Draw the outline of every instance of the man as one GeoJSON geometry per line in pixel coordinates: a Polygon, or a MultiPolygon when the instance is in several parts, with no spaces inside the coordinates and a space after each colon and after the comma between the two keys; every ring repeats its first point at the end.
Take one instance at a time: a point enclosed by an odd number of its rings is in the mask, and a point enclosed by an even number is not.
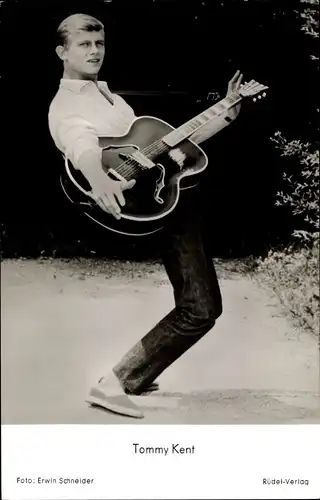
{"type": "MultiPolygon", "coordinates": [[[[215,270],[201,232],[201,216],[199,202],[195,196],[194,200],[181,201],[179,206],[163,231],[162,238],[164,243],[163,262],[174,291],[175,308],[150,331],[91,389],[88,401],[124,415],[140,418],[144,415],[141,410],[130,398],[130,394],[140,394],[144,391],[156,388],[155,380],[162,372],[211,329],[222,312],[222,300],[215,270]]],[[[94,198],[100,207],[117,218],[121,218],[121,208],[125,203],[125,191],[133,187],[135,181],[115,181],[103,172],[98,137],[124,134],[135,117],[133,110],[122,98],[109,90],[107,83],[98,80],[98,74],[103,62],[105,53],[104,25],[93,17],[83,14],[75,14],[62,21],[58,29],[59,42],[56,51],[63,64],[64,70],[59,89],[50,106],[49,115],[49,126],[52,137],[58,149],[66,155],[76,169],[80,170],[90,184],[94,198]]],[[[216,133],[238,116],[239,107],[228,111],[228,115],[211,121],[192,135],[190,139],[199,144],[216,133]]],[[[242,80],[242,75],[238,70],[229,83],[228,93],[239,88],[242,80]]]]}

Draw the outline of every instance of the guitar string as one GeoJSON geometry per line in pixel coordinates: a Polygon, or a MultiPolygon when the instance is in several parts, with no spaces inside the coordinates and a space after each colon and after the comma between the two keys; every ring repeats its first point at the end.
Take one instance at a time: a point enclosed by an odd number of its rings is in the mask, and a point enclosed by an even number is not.
{"type": "MultiPolygon", "coordinates": [[[[135,169],[140,167],[137,166],[137,161],[131,159],[124,162],[117,167],[117,172],[118,172],[124,175],[130,175],[135,173],[135,169]]],[[[157,154],[161,154],[169,147],[160,139],[150,145],[140,151],[146,155],[153,152],[158,148],[157,154]]],[[[196,117],[187,122],[184,126],[186,126],[193,121],[199,119],[198,117],[208,112],[208,109],[196,117]]],[[[230,104],[230,98],[235,97],[240,97],[235,91],[228,98],[230,104]]],[[[241,87],[249,87],[246,89],[247,91],[250,86],[251,81],[241,87]]],[[[255,85],[251,85],[251,86],[256,88],[260,86],[256,81],[255,85]]],[[[177,133],[179,129],[175,129],[170,133],[177,133]]],[[[210,119],[214,118],[217,113],[215,113],[210,119]]],[[[214,108],[218,103],[211,107],[214,108]]]]}
{"type": "MultiPolygon", "coordinates": [[[[130,175],[135,173],[135,169],[137,166],[135,160],[130,159],[124,162],[117,167],[117,172],[121,175],[130,175]]],[[[145,148],[141,150],[141,153],[147,155],[155,151],[158,146],[159,148],[158,154],[160,154],[166,150],[168,146],[160,139],[145,148]]],[[[199,116],[200,116],[208,112],[208,109],[202,113],[185,124],[184,127],[190,124],[196,120],[199,120],[199,116]]],[[[178,131],[178,128],[172,131],[173,133],[178,131]]],[[[212,118],[214,118],[217,113],[215,113],[212,118]]],[[[218,103],[212,107],[212,108],[218,104],[218,103]]],[[[230,100],[231,95],[228,99],[230,100]]],[[[212,109],[211,112],[215,110],[212,109]]]]}
{"type": "MultiPolygon", "coordinates": [[[[128,174],[130,175],[131,174],[135,173],[135,168],[137,167],[136,162],[135,160],[129,159],[131,160],[127,160],[118,166],[116,170],[119,174],[124,176],[128,174]]],[[[162,145],[162,147],[159,147],[158,151],[159,155],[167,149],[167,145],[164,143],[162,143],[162,139],[160,139],[150,145],[146,148],[142,150],[141,149],[141,153],[149,154],[155,150],[155,146],[157,147],[162,145]]]]}
{"type": "MultiPolygon", "coordinates": [[[[117,171],[121,175],[125,175],[123,176],[130,175],[134,173],[137,166],[135,160],[129,159],[131,160],[127,160],[118,166],[117,171]]],[[[158,148],[158,154],[160,154],[166,150],[168,146],[162,142],[161,138],[145,148],[141,150],[141,153],[147,155],[153,152],[158,148]]],[[[190,121],[190,126],[192,121],[198,120],[200,118],[196,117],[190,121]]],[[[172,131],[173,133],[175,132],[179,134],[178,129],[172,131]]],[[[208,111],[207,109],[203,114],[208,111]]],[[[187,127],[187,124],[183,125],[187,127]]]]}
{"type": "MultiPolygon", "coordinates": [[[[131,159],[124,162],[118,167],[117,171],[122,174],[125,175],[134,173],[134,172],[136,165],[136,161],[131,159]]],[[[161,144],[161,140],[159,140],[154,143],[153,143],[146,148],[144,148],[141,152],[146,154],[146,155],[154,151],[156,146],[157,147],[161,144]]],[[[160,153],[164,151],[167,147],[167,145],[163,144],[164,148],[160,148],[160,153]]],[[[194,119],[190,120],[190,124],[196,120],[200,120],[198,119],[200,118],[196,117],[194,119]]],[[[209,110],[205,110],[204,112],[197,116],[200,116],[208,111],[209,110]]],[[[187,126],[187,124],[184,125],[187,126]]],[[[211,112],[213,111],[212,109],[211,112]]]]}
{"type": "MultiPolygon", "coordinates": [[[[137,167],[136,162],[135,160],[129,159],[131,160],[127,160],[118,166],[117,171],[118,172],[124,175],[130,175],[134,173],[135,173],[135,168],[137,167]]],[[[140,151],[146,155],[154,151],[156,147],[160,146],[161,142],[163,147],[160,147],[159,151],[159,155],[160,154],[167,149],[167,146],[164,142],[163,144],[161,138],[153,143],[142,150],[140,151]]],[[[196,117],[194,119],[190,120],[190,122],[194,121],[200,118],[196,117]]],[[[208,111],[209,110],[205,110],[204,112],[197,116],[200,116],[208,111]]],[[[171,131],[176,133],[178,129],[171,131]]],[[[188,122],[183,126],[187,126],[188,122]]],[[[229,96],[229,102],[230,100],[230,96],[229,96]]],[[[212,117],[216,116],[216,114],[212,117]]],[[[215,104],[213,107],[216,106],[215,104]]]]}
{"type": "MultiPolygon", "coordinates": [[[[166,150],[168,146],[164,143],[163,143],[161,138],[145,148],[141,150],[141,152],[147,155],[152,152],[159,146],[160,146],[159,151],[159,155],[160,154],[166,150]],[[162,144],[162,148],[160,145],[162,144]]],[[[118,172],[124,175],[134,173],[134,168],[136,164],[134,160],[127,160],[120,165],[119,166],[117,170],[118,172]]],[[[185,127],[190,121],[190,123],[198,119],[199,121],[199,117],[195,117],[184,125],[185,127]]],[[[177,133],[178,129],[176,129],[171,132],[175,133],[177,133]]],[[[207,109],[205,112],[201,113],[202,114],[208,111],[207,109]]]]}
{"type": "MultiPolygon", "coordinates": [[[[121,175],[129,175],[135,173],[136,161],[131,159],[127,160],[118,166],[117,171],[121,175]]],[[[168,146],[162,142],[162,139],[159,139],[153,143],[145,148],[141,150],[141,153],[147,155],[153,152],[158,148],[158,154],[160,154],[166,150],[168,146]]],[[[194,119],[190,120],[190,124],[197,119],[200,120],[196,116],[194,119]]],[[[175,133],[175,132],[179,134],[178,129],[176,129],[171,132],[175,133]]],[[[187,124],[183,125],[187,127],[187,124]]]]}

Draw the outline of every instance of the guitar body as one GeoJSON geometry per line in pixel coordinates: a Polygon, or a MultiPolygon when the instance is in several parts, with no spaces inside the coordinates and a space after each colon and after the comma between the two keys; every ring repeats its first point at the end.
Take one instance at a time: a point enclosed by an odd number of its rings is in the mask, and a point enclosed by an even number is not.
{"type": "Polygon", "coordinates": [[[88,194],[90,188],[81,173],[72,167],[69,162],[67,171],[60,179],[64,192],[71,201],[83,209],[85,214],[95,222],[112,231],[126,235],[139,236],[151,234],[160,230],[165,222],[165,218],[176,208],[180,195],[180,190],[191,188],[198,184],[193,175],[200,173],[206,168],[208,161],[204,152],[194,143],[187,139],[172,148],[162,143],[162,138],[175,129],[163,121],[153,117],[144,116],[136,119],[125,135],[114,137],[103,137],[99,138],[100,145],[103,149],[102,156],[103,169],[113,177],[113,173],[121,172],[121,177],[137,179],[134,187],[124,192],[126,204],[121,210],[121,219],[117,220],[111,215],[101,209],[96,203],[91,201],[88,194]],[[149,149],[155,143],[163,145],[164,151],[152,157],[153,167],[143,167],[137,162],[129,159],[133,153],[143,152],[147,158],[149,149]]]}

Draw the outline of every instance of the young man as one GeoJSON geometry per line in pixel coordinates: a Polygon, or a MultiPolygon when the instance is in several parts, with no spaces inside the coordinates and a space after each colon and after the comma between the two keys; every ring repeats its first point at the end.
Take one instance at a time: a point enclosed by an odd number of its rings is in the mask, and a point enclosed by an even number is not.
{"type": "MultiPolygon", "coordinates": [[[[192,203],[189,197],[181,201],[163,232],[162,239],[164,243],[163,262],[174,291],[175,308],[150,331],[91,389],[88,401],[93,404],[98,404],[114,412],[133,417],[143,417],[142,411],[130,398],[130,394],[137,394],[156,388],[155,379],[171,364],[210,330],[222,312],[221,295],[212,259],[202,237],[199,201],[195,196],[192,203]]],[[[106,82],[98,81],[98,74],[104,60],[105,46],[104,28],[101,22],[89,15],[75,14],[62,21],[58,29],[59,42],[56,51],[63,64],[64,70],[59,89],[50,106],[49,115],[49,126],[52,137],[58,149],[66,155],[76,169],[80,170],[90,184],[94,198],[100,207],[117,218],[121,218],[121,208],[125,203],[125,190],[132,188],[135,181],[115,181],[103,172],[98,137],[124,134],[135,117],[134,111],[121,97],[111,92],[106,82]]],[[[238,116],[238,107],[228,111],[228,122],[225,116],[211,121],[189,138],[198,144],[212,136],[238,116]]],[[[238,71],[228,84],[228,93],[239,88],[242,80],[242,74],[238,71]]]]}

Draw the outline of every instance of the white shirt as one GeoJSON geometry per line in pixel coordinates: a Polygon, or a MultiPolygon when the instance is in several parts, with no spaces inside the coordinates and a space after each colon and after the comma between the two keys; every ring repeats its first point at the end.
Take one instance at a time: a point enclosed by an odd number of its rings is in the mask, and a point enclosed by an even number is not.
{"type": "MultiPolygon", "coordinates": [[[[105,136],[115,136],[125,134],[136,117],[133,110],[120,95],[111,93],[106,82],[98,81],[96,85],[93,81],[66,79],[61,79],[58,91],[50,105],[49,112],[49,127],[51,135],[57,147],[71,162],[77,169],[77,163],[82,153],[88,150],[93,150],[101,156],[102,151],[99,146],[98,137],[105,136]],[[98,87],[112,100],[113,104],[99,91],[98,87]]],[[[189,138],[199,144],[216,133],[228,124],[224,119],[225,114],[210,121],[189,138]]]]}
{"type": "Polygon", "coordinates": [[[101,149],[98,143],[98,136],[113,136],[125,134],[135,117],[134,111],[124,100],[121,96],[111,93],[106,82],[99,81],[96,85],[93,81],[65,79],[61,79],[58,91],[50,104],[48,120],[51,135],[58,149],[67,156],[75,167],[82,153],[88,150],[93,150],[101,155],[101,149]],[[112,100],[113,104],[98,90],[97,86],[112,100]]]}

